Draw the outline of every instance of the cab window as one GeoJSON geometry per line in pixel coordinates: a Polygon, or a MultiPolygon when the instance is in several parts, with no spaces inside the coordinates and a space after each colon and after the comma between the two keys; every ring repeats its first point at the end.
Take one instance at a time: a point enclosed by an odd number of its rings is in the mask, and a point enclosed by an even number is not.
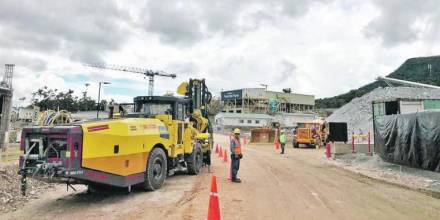
{"type": "Polygon", "coordinates": [[[172,114],[172,108],[171,104],[157,103],[144,103],[143,105],[142,103],[141,111],[144,113],[148,115],[159,115],[168,114],[172,114]]]}

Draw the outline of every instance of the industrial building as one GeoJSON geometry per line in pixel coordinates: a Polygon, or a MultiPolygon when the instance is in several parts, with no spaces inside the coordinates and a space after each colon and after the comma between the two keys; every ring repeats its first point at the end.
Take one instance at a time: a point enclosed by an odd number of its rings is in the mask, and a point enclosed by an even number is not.
{"type": "Polygon", "coordinates": [[[263,88],[245,88],[243,89],[231,90],[221,92],[221,98],[222,110],[215,118],[216,125],[218,130],[234,127],[248,128],[263,127],[270,126],[271,123],[276,122],[280,123],[284,127],[294,127],[299,122],[303,122],[312,120],[316,118],[316,114],[313,112],[315,103],[315,99],[314,95],[310,95],[291,93],[289,89],[285,89],[284,92],[268,91],[263,88]]]}
{"type": "Polygon", "coordinates": [[[285,113],[310,112],[314,109],[315,101],[314,95],[297,94],[288,92],[282,92],[268,91],[263,88],[247,88],[235,90],[225,91],[221,92],[221,99],[223,108],[221,112],[232,113],[260,113],[264,114],[271,113],[285,113]]]}

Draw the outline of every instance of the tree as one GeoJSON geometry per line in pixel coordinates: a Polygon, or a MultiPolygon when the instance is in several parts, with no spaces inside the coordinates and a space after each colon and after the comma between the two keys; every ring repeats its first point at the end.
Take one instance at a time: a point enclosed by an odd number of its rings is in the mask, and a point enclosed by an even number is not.
{"type": "Polygon", "coordinates": [[[219,97],[213,97],[208,107],[209,107],[210,113],[209,111],[210,115],[215,115],[219,113],[220,111],[221,106],[221,102],[219,97]]]}
{"type": "MultiPolygon", "coordinates": [[[[40,107],[41,110],[65,110],[73,112],[73,111],[77,111],[96,110],[97,108],[96,101],[88,97],[80,99],[76,96],[74,96],[74,90],[69,89],[65,92],[61,91],[58,91],[58,89],[50,89],[46,86],[45,86],[32,93],[33,98],[32,99],[32,104],[36,106],[40,107]]],[[[107,104],[107,100],[101,100],[101,109],[107,104]]]]}

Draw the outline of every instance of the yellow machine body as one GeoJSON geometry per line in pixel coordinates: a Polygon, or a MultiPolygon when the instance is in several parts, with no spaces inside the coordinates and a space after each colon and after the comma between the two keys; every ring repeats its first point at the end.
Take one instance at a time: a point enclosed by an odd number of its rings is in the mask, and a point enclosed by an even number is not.
{"type": "Polygon", "coordinates": [[[125,119],[118,119],[99,122],[87,123],[81,125],[83,132],[83,141],[82,164],[83,167],[124,176],[138,173],[145,172],[148,154],[154,146],[160,144],[166,148],[170,146],[170,139],[161,138],[161,127],[166,130],[165,126],[159,119],[130,118],[125,119]]]}
{"type": "Polygon", "coordinates": [[[318,145],[322,145],[322,144],[325,139],[325,132],[322,132],[322,123],[308,122],[306,123],[299,123],[300,127],[297,128],[295,133],[294,144],[301,144],[318,145]]]}
{"type": "MultiPolygon", "coordinates": [[[[197,133],[188,123],[185,127],[185,121],[176,120],[172,120],[170,115],[158,115],[155,119],[141,118],[134,118],[112,119],[107,121],[93,122],[86,123],[81,125],[83,133],[82,167],[118,175],[125,176],[145,172],[149,153],[154,147],[163,147],[169,158],[175,158],[180,155],[192,153],[193,149],[193,140],[198,139],[209,138],[209,133],[197,133]]],[[[204,152],[210,149],[202,146],[204,152]]]]}

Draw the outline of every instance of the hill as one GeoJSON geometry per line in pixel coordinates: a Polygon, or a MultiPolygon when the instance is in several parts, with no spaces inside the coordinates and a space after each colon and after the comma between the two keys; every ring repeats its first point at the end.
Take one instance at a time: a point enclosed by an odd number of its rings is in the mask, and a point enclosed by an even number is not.
{"type": "MultiPolygon", "coordinates": [[[[386,77],[388,77],[405,80],[433,85],[440,86],[440,56],[433,56],[429,57],[425,57],[411,58],[407,60],[399,67],[393,72],[386,77]],[[427,68],[429,63],[431,66],[431,71],[427,68]]],[[[320,109],[323,108],[338,108],[344,105],[349,102],[356,97],[360,97],[370,92],[379,87],[387,87],[386,83],[382,82],[375,81],[359,88],[340,95],[328,98],[318,99],[316,101],[316,108],[320,109]]]]}

